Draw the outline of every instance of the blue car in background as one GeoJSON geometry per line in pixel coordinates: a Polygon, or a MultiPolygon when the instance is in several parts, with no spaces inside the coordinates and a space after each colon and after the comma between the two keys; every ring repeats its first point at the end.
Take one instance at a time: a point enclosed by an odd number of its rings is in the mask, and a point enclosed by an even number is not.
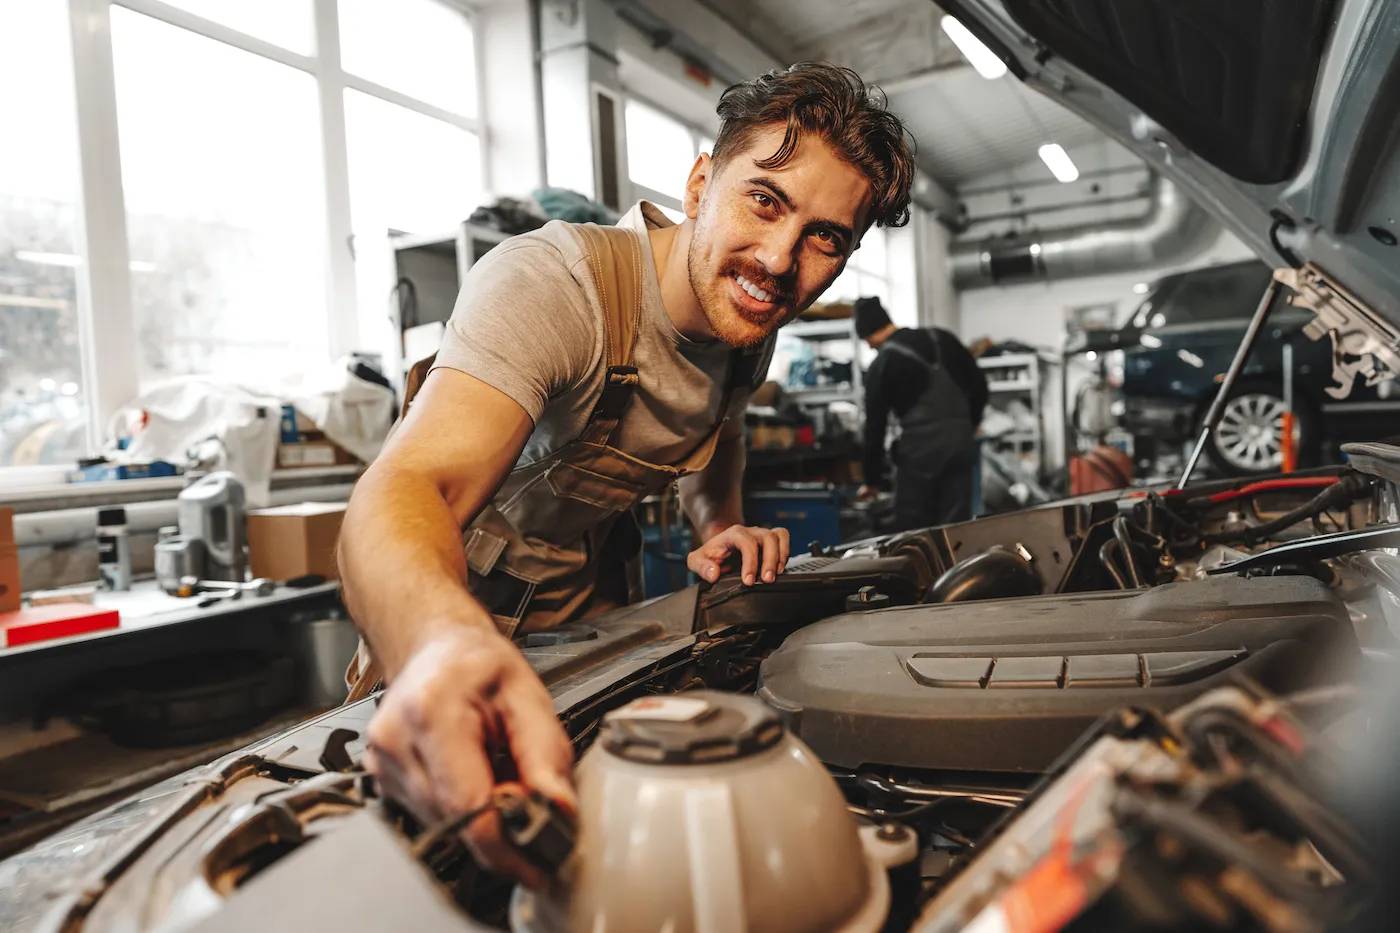
{"type": "MultiPolygon", "coordinates": [[[[1165,277],[1153,284],[1138,309],[1118,333],[1107,359],[1108,381],[1120,390],[1124,406],[1120,427],[1134,436],[1135,458],[1149,461],[1164,447],[1183,443],[1195,437],[1272,274],[1263,262],[1249,261],[1200,269],[1165,277]]],[[[1359,379],[1348,399],[1333,400],[1324,389],[1333,384],[1331,340],[1311,341],[1302,331],[1314,315],[1289,304],[1292,291],[1283,288],[1225,409],[1221,422],[1206,451],[1217,470],[1236,477],[1277,472],[1282,466],[1283,416],[1285,409],[1284,347],[1292,347],[1292,397],[1300,466],[1335,460],[1339,443],[1400,435],[1400,388],[1393,380],[1368,388],[1359,379]]]]}

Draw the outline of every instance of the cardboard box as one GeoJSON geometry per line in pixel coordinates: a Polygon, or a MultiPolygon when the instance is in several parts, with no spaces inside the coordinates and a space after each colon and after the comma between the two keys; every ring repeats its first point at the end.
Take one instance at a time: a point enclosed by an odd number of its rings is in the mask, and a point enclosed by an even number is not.
{"type": "Polygon", "coordinates": [[[177,475],[179,471],[174,464],[163,461],[155,461],[148,463],[126,464],[98,463],[68,472],[68,483],[101,482],[138,479],[169,477],[177,475]]]}
{"type": "Polygon", "coordinates": [[[278,449],[278,467],[285,468],[322,467],[356,464],[359,460],[338,445],[328,440],[305,440],[295,443],[281,444],[278,449]]]}
{"type": "Polygon", "coordinates": [[[17,610],[21,607],[21,584],[19,558],[14,532],[14,511],[10,508],[0,508],[0,612],[9,612],[17,610]]]}
{"type": "Polygon", "coordinates": [[[286,580],[310,574],[318,574],[330,579],[339,579],[334,552],[346,507],[345,503],[303,503],[250,511],[246,521],[250,569],[255,578],[286,580]]]}

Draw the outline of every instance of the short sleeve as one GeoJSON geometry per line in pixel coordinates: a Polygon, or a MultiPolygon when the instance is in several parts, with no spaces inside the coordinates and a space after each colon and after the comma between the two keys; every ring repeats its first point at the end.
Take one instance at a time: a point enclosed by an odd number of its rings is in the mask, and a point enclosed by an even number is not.
{"type": "Polygon", "coordinates": [[[516,401],[537,424],[549,399],[577,387],[593,369],[600,353],[592,311],[586,293],[559,250],[550,243],[526,236],[508,241],[472,265],[454,308],[434,368],[450,368],[474,376],[516,401]]]}

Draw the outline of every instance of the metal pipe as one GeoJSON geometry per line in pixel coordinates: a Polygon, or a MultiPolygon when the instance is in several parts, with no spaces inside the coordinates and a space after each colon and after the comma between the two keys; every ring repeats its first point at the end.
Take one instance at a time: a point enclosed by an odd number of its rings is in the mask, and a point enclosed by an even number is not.
{"type": "Polygon", "coordinates": [[[1205,249],[1218,233],[1219,226],[1183,190],[1155,173],[1150,180],[1147,194],[1152,207],[1141,217],[1044,230],[1011,238],[995,238],[956,244],[950,254],[955,288],[962,290],[1028,281],[1058,280],[1154,267],[1184,261],[1205,249]]]}
{"type": "MultiPolygon", "coordinates": [[[[1043,187],[1060,189],[1064,185],[1056,179],[1040,181],[1020,182],[1009,184],[1002,184],[981,188],[959,188],[958,193],[960,197],[1009,192],[1018,192],[1043,187]]],[[[1087,171],[1082,171],[1079,176],[1079,181],[1084,181],[1126,174],[1140,174],[1144,171],[1142,165],[1129,165],[1115,168],[1087,171]]]]}
{"type": "Polygon", "coordinates": [[[1243,367],[1270,313],[1274,300],[1281,287],[1277,279],[1271,279],[1249,324],[1248,328],[1202,426],[1201,432],[1181,478],[1177,485],[1177,489],[1184,489],[1193,474],[1207,442],[1222,416],[1225,405],[1243,367]]]}
{"type": "Polygon", "coordinates": [[[1030,216],[1096,208],[1121,204],[1141,202],[1151,197],[1147,191],[1133,194],[1043,205],[1012,210],[978,216],[970,216],[964,222],[968,229],[981,224],[1023,219],[1030,216]]]}
{"type": "Polygon", "coordinates": [[[1113,531],[1128,572],[1128,577],[1134,588],[1139,589],[1145,588],[1143,581],[1132,553],[1132,546],[1128,531],[1127,520],[1123,515],[1119,515],[1113,522],[1113,531]]]}
{"type": "Polygon", "coordinates": [[[1118,568],[1113,555],[1118,546],[1117,538],[1108,538],[1099,549],[1099,556],[1101,563],[1108,572],[1120,590],[1127,590],[1131,587],[1118,568]]]}

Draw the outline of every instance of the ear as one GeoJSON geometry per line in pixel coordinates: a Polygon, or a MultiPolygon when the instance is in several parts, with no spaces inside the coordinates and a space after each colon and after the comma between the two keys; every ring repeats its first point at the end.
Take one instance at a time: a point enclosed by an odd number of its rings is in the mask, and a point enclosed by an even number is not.
{"type": "Polygon", "coordinates": [[[696,219],[701,200],[713,170],[713,163],[709,154],[701,152],[698,156],[687,179],[683,204],[683,210],[686,216],[692,220],[696,219]]]}

